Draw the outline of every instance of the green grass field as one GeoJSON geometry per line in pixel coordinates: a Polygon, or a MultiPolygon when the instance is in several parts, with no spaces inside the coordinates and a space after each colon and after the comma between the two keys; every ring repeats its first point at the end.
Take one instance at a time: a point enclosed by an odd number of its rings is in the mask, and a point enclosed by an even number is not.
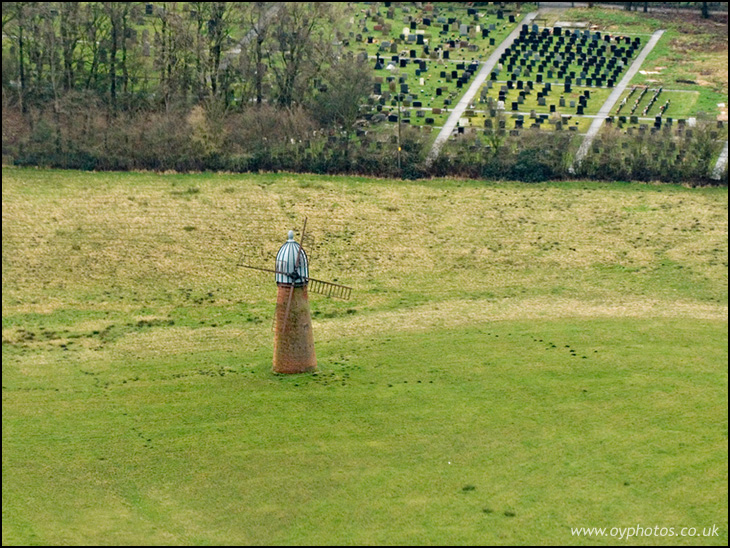
{"type": "Polygon", "coordinates": [[[521,184],[450,180],[412,182],[286,174],[235,175],[66,172],[5,167],[3,171],[3,457],[3,544],[400,544],[727,544],[727,189],[600,183],[521,184]],[[242,250],[261,245],[269,258],[306,216],[314,241],[310,275],[354,286],[353,300],[341,302],[314,295],[311,300],[319,373],[280,377],[271,373],[272,321],[276,290],[272,278],[235,267],[242,250]],[[629,528],[717,528],[719,536],[619,538],[572,535],[571,527],[629,528]]]}

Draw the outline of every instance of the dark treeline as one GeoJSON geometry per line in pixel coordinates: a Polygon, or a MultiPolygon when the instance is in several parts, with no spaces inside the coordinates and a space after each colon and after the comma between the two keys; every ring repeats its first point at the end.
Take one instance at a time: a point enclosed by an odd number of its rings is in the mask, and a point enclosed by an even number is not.
{"type": "Polygon", "coordinates": [[[400,133],[394,125],[369,126],[364,120],[373,77],[370,61],[342,51],[340,44],[347,31],[339,26],[351,19],[345,3],[141,2],[3,2],[3,160],[14,164],[101,170],[254,171],[282,170],[321,173],[345,173],[413,178],[437,175],[451,175],[532,181],[572,177],[707,182],[713,147],[702,127],[679,140],[680,155],[656,135],[628,136],[609,131],[573,174],[569,170],[572,161],[569,135],[524,131],[518,139],[500,131],[486,134],[485,143],[464,137],[448,144],[434,164],[424,162],[431,142],[426,133],[404,123],[400,133]]]}
{"type": "MultiPolygon", "coordinates": [[[[345,4],[316,2],[269,3],[209,2],[4,2],[3,7],[3,158],[21,165],[47,165],[90,169],[263,170],[278,169],[395,174],[395,151],[359,129],[360,110],[372,88],[372,70],[366,59],[358,59],[339,48],[337,25],[344,17],[345,4]]],[[[410,163],[411,139],[406,131],[402,155],[410,163]]],[[[388,130],[380,137],[388,141],[388,130]]]]}

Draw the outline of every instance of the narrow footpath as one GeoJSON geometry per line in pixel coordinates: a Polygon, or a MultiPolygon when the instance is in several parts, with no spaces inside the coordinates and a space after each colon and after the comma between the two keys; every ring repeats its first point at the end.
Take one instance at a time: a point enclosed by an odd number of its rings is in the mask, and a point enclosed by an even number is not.
{"type": "Polygon", "coordinates": [[[594,139],[608,116],[628,85],[640,68],[642,64],[648,55],[653,49],[665,31],[663,30],[657,30],[652,36],[645,46],[633,62],[622,79],[613,90],[602,106],[588,130],[576,154],[571,171],[575,170],[587,153],[594,139]]]}
{"type": "Polygon", "coordinates": [[[526,15],[518,24],[515,28],[498,46],[482,66],[471,85],[451,112],[446,122],[437,136],[434,142],[426,161],[428,167],[437,158],[444,143],[448,140],[465,111],[498,62],[501,55],[514,41],[519,35],[522,25],[528,24],[537,16],[538,12],[531,12],[526,15]]]}
{"type": "Polygon", "coordinates": [[[726,169],[728,157],[728,141],[726,140],[722,151],[714,167],[711,177],[716,180],[720,179],[724,170],[726,169]]]}

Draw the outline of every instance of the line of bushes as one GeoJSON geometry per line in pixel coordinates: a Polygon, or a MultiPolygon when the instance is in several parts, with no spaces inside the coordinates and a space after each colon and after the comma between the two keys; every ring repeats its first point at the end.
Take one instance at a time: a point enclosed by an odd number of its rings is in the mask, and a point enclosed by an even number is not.
{"type": "Polygon", "coordinates": [[[285,171],[330,174],[352,174],[408,178],[447,176],[532,182],[575,178],[675,182],[699,184],[727,184],[727,167],[719,182],[710,177],[719,144],[710,123],[700,123],[680,135],[637,131],[632,134],[607,126],[598,136],[583,161],[572,170],[573,155],[580,137],[572,133],[524,130],[518,135],[496,130],[477,137],[462,135],[445,145],[436,161],[429,165],[425,160],[431,143],[426,134],[404,124],[399,140],[395,127],[381,126],[375,130],[356,129],[351,132],[324,130],[306,110],[294,107],[283,109],[266,105],[234,112],[217,109],[215,104],[165,112],[126,112],[112,118],[90,97],[68,95],[51,110],[23,112],[3,107],[3,160],[14,164],[87,170],[226,171],[236,172],[285,171]]]}

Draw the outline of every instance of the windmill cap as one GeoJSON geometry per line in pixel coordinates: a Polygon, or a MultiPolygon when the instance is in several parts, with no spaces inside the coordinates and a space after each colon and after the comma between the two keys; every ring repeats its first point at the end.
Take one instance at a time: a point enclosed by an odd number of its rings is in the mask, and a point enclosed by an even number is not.
{"type": "Polygon", "coordinates": [[[288,239],[280,248],[277,254],[275,266],[276,274],[275,278],[277,283],[302,285],[306,285],[309,275],[308,270],[308,262],[306,253],[299,243],[294,240],[294,232],[289,230],[288,239]]]}

